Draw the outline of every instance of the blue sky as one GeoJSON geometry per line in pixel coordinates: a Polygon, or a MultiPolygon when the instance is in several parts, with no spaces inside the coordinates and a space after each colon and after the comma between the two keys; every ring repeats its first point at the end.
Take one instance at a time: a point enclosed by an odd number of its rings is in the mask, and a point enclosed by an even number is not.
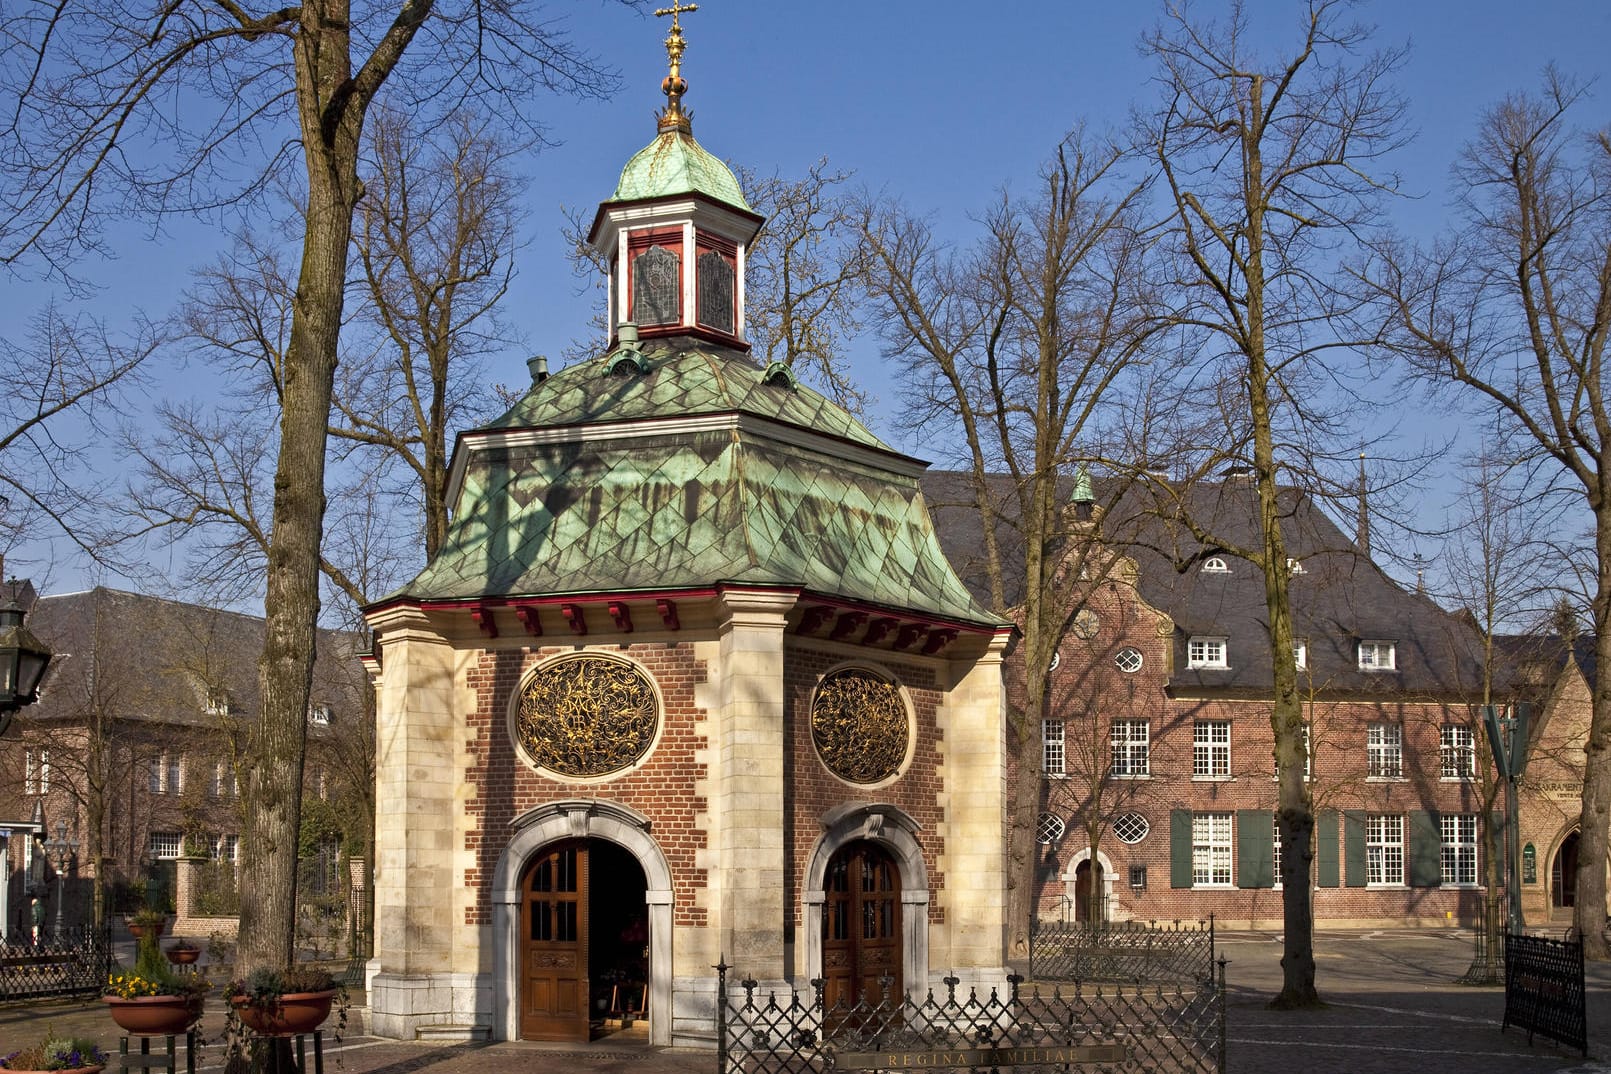
{"type": "MultiPolygon", "coordinates": [[[[797,175],[823,155],[873,189],[899,195],[961,241],[970,236],[969,214],[984,208],[1003,184],[1025,189],[1063,132],[1082,120],[1096,129],[1123,125],[1133,102],[1150,99],[1149,71],[1136,42],[1162,9],[1154,2],[835,0],[701,0],[699,12],[683,17],[688,49],[684,62],[696,138],[717,156],[761,170],[797,175]]],[[[1399,81],[1417,137],[1397,163],[1415,199],[1394,209],[1406,228],[1426,236],[1445,219],[1447,168],[1486,106],[1510,91],[1535,87],[1546,62],[1599,83],[1582,119],[1605,122],[1611,97],[1611,5],[1602,0],[1380,1],[1358,7],[1357,18],[1377,26],[1377,43],[1412,47],[1399,81]]],[[[521,384],[527,354],[558,354],[592,313],[564,262],[560,205],[591,207],[611,193],[622,163],[652,137],[665,67],[665,23],[598,0],[550,4],[569,18],[575,38],[620,69],[623,88],[607,103],[552,98],[541,106],[554,144],[528,158],[530,234],[505,311],[527,339],[490,368],[492,381],[521,384]]],[[[92,272],[105,287],[92,308],[114,324],[140,307],[159,314],[170,307],[190,270],[212,259],[220,234],[214,226],[177,226],[153,238],[149,225],[131,222],[118,237],[121,258],[92,272]]],[[[897,441],[888,419],[898,395],[870,342],[856,351],[854,368],[879,399],[868,419],[875,432],[897,441]]],[[[1295,0],[1253,0],[1248,9],[1277,45],[1292,41],[1300,6],[1295,0]]],[[[12,279],[0,297],[0,313],[10,335],[51,290],[12,279]]],[[[52,589],[74,588],[77,570],[65,561],[51,574],[52,589]]],[[[159,370],[156,393],[189,391],[178,375],[159,370]]],[[[1223,10],[1223,4],[1199,3],[1201,12],[1223,10]]]]}

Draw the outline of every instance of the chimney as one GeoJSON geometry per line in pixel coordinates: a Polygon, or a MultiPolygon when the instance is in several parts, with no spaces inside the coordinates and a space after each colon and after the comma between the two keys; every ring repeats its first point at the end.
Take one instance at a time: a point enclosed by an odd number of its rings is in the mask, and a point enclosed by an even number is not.
{"type": "Polygon", "coordinates": [[[527,359],[527,364],[533,385],[541,384],[548,378],[549,374],[546,356],[538,355],[527,359]]]}
{"type": "Polygon", "coordinates": [[[619,324],[617,336],[619,346],[635,348],[639,341],[638,327],[634,322],[624,321],[619,324]]]}

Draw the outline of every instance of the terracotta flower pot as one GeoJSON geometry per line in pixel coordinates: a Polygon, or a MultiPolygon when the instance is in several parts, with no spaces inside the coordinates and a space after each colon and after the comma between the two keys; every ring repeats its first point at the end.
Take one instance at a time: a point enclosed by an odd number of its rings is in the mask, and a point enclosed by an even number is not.
{"type": "Polygon", "coordinates": [[[187,948],[171,947],[165,950],[165,954],[170,963],[187,965],[197,963],[201,953],[200,948],[187,948]]]}
{"type": "Polygon", "coordinates": [[[277,1003],[267,1006],[252,1006],[247,996],[231,996],[230,1001],[242,1023],[257,1034],[265,1036],[289,1036],[309,1033],[318,1028],[328,1016],[338,989],[330,989],[317,992],[283,994],[277,1003]]]}
{"type": "Polygon", "coordinates": [[[200,1019],[204,1001],[199,997],[176,995],[157,996],[125,999],[114,996],[103,996],[102,1001],[107,1004],[114,1022],[131,1034],[143,1036],[164,1036],[181,1034],[200,1019]]]}
{"type": "Polygon", "coordinates": [[[32,1071],[23,1069],[3,1068],[6,1074],[100,1074],[104,1069],[104,1065],[93,1065],[48,1072],[32,1071]]]}

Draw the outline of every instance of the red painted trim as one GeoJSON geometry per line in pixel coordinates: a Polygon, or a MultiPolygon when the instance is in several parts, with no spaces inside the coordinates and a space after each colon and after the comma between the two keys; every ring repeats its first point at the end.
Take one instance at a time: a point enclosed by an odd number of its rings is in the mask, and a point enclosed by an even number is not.
{"type": "Polygon", "coordinates": [[[483,634],[490,638],[498,638],[498,631],[493,610],[489,607],[480,606],[470,609],[470,616],[483,634]]]}
{"type": "Polygon", "coordinates": [[[659,246],[672,250],[678,258],[678,277],[676,289],[676,315],[673,321],[655,325],[640,325],[640,338],[674,328],[680,328],[686,316],[683,307],[683,290],[689,262],[683,239],[682,227],[660,227],[629,232],[627,238],[627,286],[626,307],[628,320],[636,321],[635,294],[635,260],[652,248],[659,246]]]}
{"type": "Polygon", "coordinates": [[[860,627],[867,619],[867,613],[860,611],[849,611],[841,614],[829,636],[829,640],[837,641],[846,639],[860,627]]]}
{"type": "Polygon", "coordinates": [[[526,630],[527,634],[533,636],[542,636],[543,633],[538,606],[522,604],[514,607],[516,618],[526,630]]]}
{"type": "Polygon", "coordinates": [[[617,629],[624,633],[631,633],[633,629],[629,607],[625,601],[614,600],[607,603],[607,609],[617,629]]]}
{"type": "Polygon", "coordinates": [[[665,626],[672,631],[680,631],[680,623],[676,603],[668,599],[657,599],[655,604],[665,626]]]}
{"type": "Polygon", "coordinates": [[[650,197],[602,202],[598,208],[588,236],[588,244],[595,244],[600,230],[610,209],[660,202],[668,202],[687,198],[713,206],[747,220],[755,224],[749,242],[767,220],[765,216],[741,209],[699,192],[690,192],[669,197],[650,197]]]}
{"type": "Polygon", "coordinates": [[[562,604],[560,608],[561,615],[569,624],[574,634],[581,636],[587,635],[587,628],[585,620],[585,614],[583,608],[576,604],[562,604]]]}
{"type": "Polygon", "coordinates": [[[896,619],[885,617],[873,620],[869,625],[867,632],[862,641],[864,645],[872,646],[876,645],[894,629],[898,623],[896,619]]]}

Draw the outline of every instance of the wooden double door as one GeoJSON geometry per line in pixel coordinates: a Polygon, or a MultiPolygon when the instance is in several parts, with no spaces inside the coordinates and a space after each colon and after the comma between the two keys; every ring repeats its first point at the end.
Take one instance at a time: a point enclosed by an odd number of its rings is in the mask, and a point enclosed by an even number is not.
{"type": "Polygon", "coordinates": [[[529,864],[522,884],[521,934],[520,1034],[524,1040],[588,1040],[590,1035],[589,922],[589,851],[585,841],[571,840],[544,848],[529,864]]]}
{"type": "Polygon", "coordinates": [[[887,978],[888,996],[893,1000],[903,995],[901,891],[898,866],[886,850],[871,841],[857,841],[842,848],[831,858],[825,879],[822,929],[825,1002],[829,1009],[841,1004],[848,1006],[860,1001],[875,1005],[884,993],[887,978]]]}

